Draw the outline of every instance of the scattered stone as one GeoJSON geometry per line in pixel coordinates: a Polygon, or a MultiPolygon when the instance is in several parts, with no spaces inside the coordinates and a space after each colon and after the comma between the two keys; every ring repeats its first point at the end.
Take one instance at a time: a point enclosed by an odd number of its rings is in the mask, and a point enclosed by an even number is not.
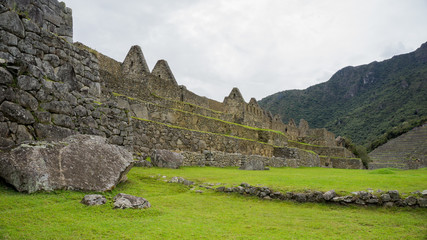
{"type": "Polygon", "coordinates": [[[195,193],[203,193],[203,191],[201,190],[196,190],[195,193]]]}
{"type": "Polygon", "coordinates": [[[141,197],[137,197],[135,196],[122,193],[120,193],[115,196],[113,200],[114,202],[114,208],[125,209],[129,208],[138,209],[143,209],[150,208],[151,204],[145,199],[141,197]]]}
{"type": "Polygon", "coordinates": [[[19,191],[31,193],[41,190],[51,191],[57,189],[81,190],[86,191],[105,191],[110,190],[115,187],[117,183],[125,180],[125,176],[132,166],[132,154],[123,148],[113,145],[107,144],[105,138],[97,136],[83,135],[75,135],[58,142],[31,142],[27,144],[23,144],[8,151],[0,151],[0,176],[19,191]]]}
{"type": "Polygon", "coordinates": [[[102,205],[106,203],[107,201],[106,197],[102,195],[98,194],[92,194],[90,195],[86,195],[81,201],[81,203],[89,206],[102,205]]]}
{"type": "Polygon", "coordinates": [[[427,190],[423,190],[421,193],[422,196],[426,198],[427,196],[427,190]]]}

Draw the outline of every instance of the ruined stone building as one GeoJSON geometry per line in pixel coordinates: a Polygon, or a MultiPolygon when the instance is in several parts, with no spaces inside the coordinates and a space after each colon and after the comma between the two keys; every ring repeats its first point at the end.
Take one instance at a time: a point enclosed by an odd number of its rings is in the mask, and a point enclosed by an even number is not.
{"type": "Polygon", "coordinates": [[[233,88],[228,96],[221,102],[199,96],[179,84],[166,60],[159,60],[150,72],[140,46],[132,46],[123,62],[119,62],[80,43],[73,43],[72,20],[72,10],[55,0],[16,1],[10,0],[0,2],[0,149],[6,149],[31,140],[56,140],[78,133],[98,135],[108,138],[110,142],[125,147],[133,153],[135,159],[144,159],[157,149],[164,149],[180,153],[184,156],[184,165],[213,166],[238,166],[248,159],[257,159],[269,166],[278,167],[318,166],[342,168],[362,168],[362,163],[346,149],[336,145],[334,134],[322,129],[311,129],[306,121],[301,120],[298,127],[292,119],[288,124],[283,123],[280,116],[274,116],[260,107],[254,97],[246,104],[238,88],[233,88]]]}

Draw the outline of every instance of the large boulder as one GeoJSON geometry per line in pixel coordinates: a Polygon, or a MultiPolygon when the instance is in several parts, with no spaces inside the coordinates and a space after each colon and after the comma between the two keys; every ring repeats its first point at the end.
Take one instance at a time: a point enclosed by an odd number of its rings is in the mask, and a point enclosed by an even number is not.
{"type": "Polygon", "coordinates": [[[180,167],[183,163],[183,157],[181,154],[167,150],[155,150],[152,155],[151,158],[151,162],[153,166],[165,168],[171,168],[176,169],[180,167]]]}
{"type": "Polygon", "coordinates": [[[33,142],[21,145],[8,151],[4,151],[0,152],[0,176],[19,191],[30,193],[41,190],[52,190],[61,189],[91,191],[105,191],[113,189],[118,183],[125,179],[125,176],[132,166],[132,154],[125,149],[115,145],[107,144],[107,139],[98,136],[84,135],[72,135],[60,141],[52,142],[33,142]]]}

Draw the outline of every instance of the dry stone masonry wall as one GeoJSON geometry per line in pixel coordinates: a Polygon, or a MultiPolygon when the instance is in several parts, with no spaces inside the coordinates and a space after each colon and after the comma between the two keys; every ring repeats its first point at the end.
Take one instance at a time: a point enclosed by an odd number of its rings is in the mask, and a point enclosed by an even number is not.
{"type": "Polygon", "coordinates": [[[116,104],[112,102],[103,104],[97,100],[101,94],[101,90],[98,60],[95,55],[70,43],[71,38],[65,38],[60,36],[72,37],[72,32],[71,10],[56,1],[30,1],[26,4],[18,4],[12,0],[0,3],[0,36],[1,40],[0,51],[0,148],[5,149],[29,140],[50,140],[61,139],[77,132],[105,136],[109,137],[114,143],[121,145],[132,145],[132,131],[127,111],[117,108],[116,104]],[[70,27],[71,31],[66,31],[70,27]]]}
{"type": "Polygon", "coordinates": [[[358,164],[348,164],[348,158],[353,156],[340,147],[336,147],[334,135],[323,129],[310,129],[307,122],[301,121],[298,128],[293,121],[285,125],[278,116],[274,116],[260,107],[255,99],[245,102],[239,90],[235,87],[222,103],[198,95],[178,84],[166,60],[159,60],[151,73],[140,46],[132,46],[122,64],[80,43],[72,43],[72,11],[57,0],[2,0],[0,7],[0,149],[6,149],[30,140],[58,140],[77,133],[97,135],[107,137],[110,143],[125,146],[134,153],[134,157],[140,160],[162,149],[177,152],[184,156],[183,165],[230,166],[239,166],[243,163],[257,161],[269,166],[323,166],[327,161],[328,166],[354,167],[358,164]],[[302,142],[324,146],[313,149],[297,142],[302,142]],[[288,147],[288,139],[294,140],[294,148],[288,147]],[[340,158],[325,158],[321,155],[340,158]]]}

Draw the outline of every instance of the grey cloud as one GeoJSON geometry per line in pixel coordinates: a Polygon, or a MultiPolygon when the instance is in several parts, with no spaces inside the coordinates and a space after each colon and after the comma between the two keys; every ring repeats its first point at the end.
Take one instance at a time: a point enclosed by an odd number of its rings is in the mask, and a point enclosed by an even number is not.
{"type": "Polygon", "coordinates": [[[167,60],[178,82],[196,93],[221,101],[235,87],[239,87],[246,100],[253,96],[258,99],[282,90],[307,87],[327,80],[328,76],[345,66],[369,63],[414,50],[427,40],[427,2],[423,0],[404,1],[396,0],[358,0],[344,1],[326,0],[320,1],[304,0],[220,0],[212,1],[190,0],[126,0],[122,1],[104,0],[65,0],[68,6],[73,8],[75,40],[80,41],[122,62],[130,46],[137,44],[141,46],[151,69],[159,58],[167,60]]]}

